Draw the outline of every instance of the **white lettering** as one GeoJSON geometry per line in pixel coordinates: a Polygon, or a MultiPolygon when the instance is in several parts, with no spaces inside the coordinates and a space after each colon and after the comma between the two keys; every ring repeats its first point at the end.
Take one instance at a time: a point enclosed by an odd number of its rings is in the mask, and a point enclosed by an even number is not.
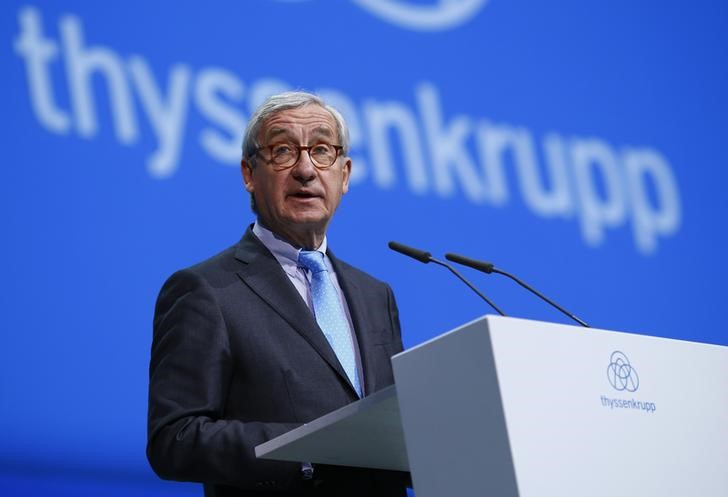
{"type": "Polygon", "coordinates": [[[291,90],[291,86],[285,82],[281,80],[273,78],[265,78],[256,81],[251,85],[248,100],[248,111],[251,116],[259,106],[270,96],[279,93],[291,90]]]}
{"type": "Polygon", "coordinates": [[[365,159],[361,156],[351,151],[358,151],[364,143],[364,134],[362,128],[361,121],[355,105],[350,98],[338,90],[328,89],[318,89],[316,93],[332,106],[340,111],[346,122],[349,130],[350,146],[350,150],[349,154],[352,160],[352,171],[350,177],[350,184],[354,185],[359,183],[366,179],[367,175],[367,165],[365,159]]]}
{"type": "Polygon", "coordinates": [[[60,22],[60,27],[69,83],[77,129],[82,137],[91,137],[98,133],[94,100],[92,99],[91,76],[94,72],[100,72],[105,76],[108,84],[113,119],[117,137],[121,143],[130,144],[136,141],[138,135],[129,90],[121,62],[116,54],[104,47],[85,48],[80,20],[74,16],[65,16],[60,22]]]}
{"type": "Polygon", "coordinates": [[[136,86],[142,104],[157,137],[158,147],[154,153],[148,160],[147,166],[150,173],[157,178],[169,177],[176,169],[178,162],[186,118],[190,72],[186,66],[179,64],[173,67],[170,73],[167,92],[168,96],[166,104],[155,82],[147,63],[141,57],[131,57],[129,63],[129,67],[132,79],[136,86]]]}
{"type": "Polygon", "coordinates": [[[657,151],[649,149],[627,149],[623,154],[623,162],[626,170],[628,193],[631,199],[633,218],[633,232],[638,249],[645,254],[653,253],[657,246],[657,235],[669,235],[675,233],[681,222],[681,211],[677,185],[667,162],[657,151]],[[648,199],[647,184],[648,179],[654,184],[657,195],[657,205],[653,206],[648,199]]]}
{"type": "Polygon", "coordinates": [[[421,194],[427,191],[428,182],[416,120],[412,112],[403,105],[396,102],[380,102],[368,101],[363,105],[369,140],[370,155],[374,182],[380,187],[385,189],[392,188],[395,183],[395,168],[389,139],[392,130],[396,130],[400,140],[403,160],[410,189],[415,193],[421,194]]]}
{"type": "Polygon", "coordinates": [[[105,47],[84,48],[81,22],[74,16],[66,16],[61,21],[61,34],[66,60],[66,67],[76,121],[76,127],[80,135],[89,138],[97,133],[96,112],[92,98],[91,80],[90,76],[96,71],[105,75],[109,86],[109,95],[114,112],[112,113],[117,137],[121,143],[130,144],[137,140],[137,129],[123,67],[117,55],[105,47]]]}
{"type": "MultiPolygon", "coordinates": [[[[637,250],[646,255],[656,251],[660,238],[672,235],[680,228],[682,212],[678,186],[668,162],[656,149],[630,147],[617,154],[609,144],[599,138],[565,138],[550,132],[537,141],[528,129],[458,114],[446,119],[438,87],[425,81],[414,88],[415,109],[401,101],[364,98],[359,105],[348,95],[331,87],[318,92],[343,113],[349,125],[354,184],[368,180],[381,189],[392,189],[397,182],[397,165],[401,163],[408,191],[420,195],[432,192],[446,198],[460,192],[473,203],[503,206],[510,200],[507,167],[512,167],[524,204],[538,217],[577,217],[584,240],[593,247],[604,242],[606,229],[623,227],[630,220],[637,250]]],[[[167,179],[175,173],[180,162],[189,113],[196,110],[211,123],[199,130],[199,146],[211,157],[225,164],[239,163],[241,135],[246,124],[245,109],[251,114],[269,95],[290,89],[290,85],[281,79],[265,78],[246,83],[224,68],[203,68],[194,75],[189,65],[178,63],[169,68],[166,86],[155,81],[153,67],[141,56],[129,56],[127,69],[119,55],[105,46],[86,46],[81,20],[72,15],[60,19],[60,43],[45,36],[39,9],[24,7],[18,11],[19,31],[14,41],[14,51],[24,62],[31,107],[39,123],[50,132],[66,134],[74,127],[78,135],[89,139],[98,133],[94,80],[99,74],[106,86],[114,132],[120,144],[132,144],[139,140],[133,96],[137,94],[142,116],[146,117],[158,144],[146,163],[150,176],[167,179]],[[57,106],[52,68],[58,57],[63,59],[73,113],[57,106]]]]}
{"type": "Polygon", "coordinates": [[[476,142],[482,167],[485,174],[485,180],[483,184],[483,194],[485,199],[493,205],[501,206],[507,203],[509,199],[509,194],[505,178],[504,153],[512,143],[512,135],[502,126],[494,126],[483,120],[476,129],[476,142]]]}
{"type": "Polygon", "coordinates": [[[571,153],[577,198],[580,205],[580,218],[582,233],[586,242],[594,246],[601,244],[604,238],[603,227],[614,227],[624,220],[626,205],[623,184],[616,158],[610,147],[605,143],[596,139],[574,139],[571,145],[571,153]],[[603,199],[598,194],[593,173],[598,171],[604,185],[605,194],[603,199]]]}
{"type": "Polygon", "coordinates": [[[558,215],[567,216],[571,209],[571,198],[568,182],[568,172],[563,155],[563,147],[559,138],[553,134],[547,135],[544,139],[546,174],[545,183],[550,184],[550,190],[542,184],[532,136],[528,130],[504,125],[495,125],[482,120],[477,129],[478,147],[486,180],[484,184],[484,197],[495,205],[501,205],[507,202],[509,195],[505,178],[505,159],[508,152],[515,165],[520,186],[526,204],[534,211],[546,217],[558,215]]]}
{"type": "Polygon", "coordinates": [[[25,59],[26,73],[30,89],[31,105],[37,118],[49,131],[57,133],[66,133],[70,125],[70,120],[67,114],[56,107],[47,64],[55,60],[58,49],[57,44],[43,37],[40,14],[38,10],[33,8],[23,8],[18,15],[21,30],[21,34],[17,37],[14,47],[16,52],[25,59]]]}
{"type": "Polygon", "coordinates": [[[200,72],[197,80],[195,90],[195,100],[201,113],[224,130],[224,134],[212,128],[204,128],[200,134],[200,144],[209,154],[221,162],[233,165],[239,164],[242,154],[241,148],[243,132],[246,125],[246,120],[236,106],[242,105],[244,85],[237,77],[224,69],[208,68],[200,72]],[[217,95],[221,95],[236,105],[229,105],[217,95]]]}
{"type": "Polygon", "coordinates": [[[457,116],[450,121],[448,125],[444,125],[438,94],[433,85],[425,83],[420,85],[417,89],[418,100],[433,166],[435,187],[439,194],[446,197],[452,195],[455,191],[453,175],[457,177],[463,192],[472,202],[480,202],[483,198],[483,190],[478,173],[478,169],[469,154],[464,143],[470,133],[471,128],[469,120],[464,116],[457,116]]]}
{"type": "MultiPolygon", "coordinates": [[[[533,209],[545,216],[557,216],[568,217],[572,212],[573,208],[572,197],[569,184],[569,177],[565,151],[563,142],[558,135],[551,133],[544,136],[543,143],[545,162],[548,168],[548,175],[553,189],[550,194],[539,189],[535,181],[529,183],[530,187],[524,188],[526,196],[533,209]]],[[[531,148],[530,153],[533,163],[533,169],[534,173],[532,177],[536,178],[536,162],[531,148]]]]}

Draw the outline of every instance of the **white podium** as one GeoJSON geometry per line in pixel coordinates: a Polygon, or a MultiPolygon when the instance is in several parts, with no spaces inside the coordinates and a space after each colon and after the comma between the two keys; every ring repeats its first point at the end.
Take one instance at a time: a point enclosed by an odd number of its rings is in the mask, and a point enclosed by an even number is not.
{"type": "Polygon", "coordinates": [[[558,497],[605,496],[728,496],[728,347],[502,317],[489,316],[471,322],[391,358],[397,384],[256,447],[258,457],[411,471],[417,497],[484,496],[558,497]]]}

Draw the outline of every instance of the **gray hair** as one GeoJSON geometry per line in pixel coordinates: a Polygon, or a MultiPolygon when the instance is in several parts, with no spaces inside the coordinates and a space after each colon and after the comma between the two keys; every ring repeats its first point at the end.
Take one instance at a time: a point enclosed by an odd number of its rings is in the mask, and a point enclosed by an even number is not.
{"type": "Polygon", "coordinates": [[[340,143],[343,148],[342,154],[347,156],[349,147],[349,133],[347,125],[343,117],[338,110],[328,104],[320,97],[312,93],[301,91],[289,91],[270,96],[253,114],[249,120],[245,132],[242,147],[243,159],[249,162],[251,158],[258,149],[257,137],[263,125],[268,118],[277,113],[284,110],[302,107],[308,105],[319,105],[330,113],[335,120],[340,143]]]}

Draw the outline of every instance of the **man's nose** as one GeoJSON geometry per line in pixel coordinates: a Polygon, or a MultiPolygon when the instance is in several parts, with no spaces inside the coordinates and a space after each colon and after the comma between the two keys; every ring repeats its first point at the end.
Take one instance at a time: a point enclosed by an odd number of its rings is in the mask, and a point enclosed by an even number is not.
{"type": "Polygon", "coordinates": [[[316,178],[317,170],[312,161],[308,149],[301,149],[298,161],[294,165],[292,173],[294,178],[302,182],[308,182],[316,178]]]}

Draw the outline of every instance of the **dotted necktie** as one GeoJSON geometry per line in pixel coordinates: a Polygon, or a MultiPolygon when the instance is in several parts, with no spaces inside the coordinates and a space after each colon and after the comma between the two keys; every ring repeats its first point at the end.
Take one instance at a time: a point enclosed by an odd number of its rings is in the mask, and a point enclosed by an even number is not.
{"type": "Polygon", "coordinates": [[[315,317],[318,324],[322,330],[352,384],[360,397],[362,393],[357,369],[353,342],[347,319],[343,310],[336,290],[330,278],[324,259],[324,254],[317,251],[303,251],[299,252],[299,265],[311,271],[312,275],[311,282],[311,291],[315,317]]]}

